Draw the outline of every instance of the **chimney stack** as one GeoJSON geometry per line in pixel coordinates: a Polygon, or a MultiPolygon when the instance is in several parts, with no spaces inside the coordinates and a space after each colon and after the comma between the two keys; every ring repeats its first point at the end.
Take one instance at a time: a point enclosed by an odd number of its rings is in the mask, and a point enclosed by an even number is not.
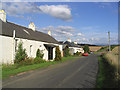
{"type": "Polygon", "coordinates": [[[70,42],[71,42],[71,41],[70,37],[67,41],[70,42]]]}
{"type": "Polygon", "coordinates": [[[6,14],[4,10],[0,10],[0,19],[4,22],[6,22],[6,14]]]}
{"type": "Polygon", "coordinates": [[[29,28],[33,30],[34,32],[35,30],[35,24],[33,22],[29,24],[29,28]]]}
{"type": "Polygon", "coordinates": [[[74,44],[77,44],[77,41],[74,41],[74,44]]]}
{"type": "Polygon", "coordinates": [[[51,36],[51,31],[49,29],[48,34],[49,35],[51,36]]]}

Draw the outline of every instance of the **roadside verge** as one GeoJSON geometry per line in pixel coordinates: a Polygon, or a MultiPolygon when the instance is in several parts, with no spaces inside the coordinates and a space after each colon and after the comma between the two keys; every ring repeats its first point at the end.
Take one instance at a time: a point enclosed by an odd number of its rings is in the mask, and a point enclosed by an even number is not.
{"type": "Polygon", "coordinates": [[[75,56],[71,56],[67,57],[63,57],[61,61],[51,61],[43,63],[30,65],[23,66],[19,66],[19,68],[16,64],[12,65],[3,65],[2,68],[2,79],[5,79],[11,76],[13,76],[23,72],[24,74],[24,72],[37,69],[42,68],[49,67],[47,66],[53,65],[58,63],[62,63],[66,61],[71,60],[77,57],[75,56]]]}

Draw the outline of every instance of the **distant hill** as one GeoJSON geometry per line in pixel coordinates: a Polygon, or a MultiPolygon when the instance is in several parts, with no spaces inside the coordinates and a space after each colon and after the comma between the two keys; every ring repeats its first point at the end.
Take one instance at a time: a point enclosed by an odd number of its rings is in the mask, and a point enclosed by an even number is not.
{"type": "MultiPolygon", "coordinates": [[[[79,44],[78,42],[78,45],[82,46],[86,45],[91,46],[103,46],[105,45],[100,45],[88,44],[79,44]]],[[[59,41],[60,44],[63,44],[64,41],[59,41]]]]}
{"type": "Polygon", "coordinates": [[[87,44],[77,44],[81,46],[87,45],[90,46],[99,46],[99,45],[87,44]]]}

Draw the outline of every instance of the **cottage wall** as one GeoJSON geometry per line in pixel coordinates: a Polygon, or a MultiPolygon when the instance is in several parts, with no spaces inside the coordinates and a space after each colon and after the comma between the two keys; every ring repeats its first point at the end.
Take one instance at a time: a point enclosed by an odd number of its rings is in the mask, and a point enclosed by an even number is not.
{"type": "Polygon", "coordinates": [[[70,54],[73,55],[74,55],[74,53],[78,52],[76,51],[83,53],[84,53],[84,52],[83,48],[71,47],[69,47],[70,51],[70,54]]]}
{"type": "Polygon", "coordinates": [[[1,38],[0,45],[1,48],[0,53],[0,63],[9,63],[7,64],[13,63],[12,59],[13,61],[13,38],[11,37],[1,36],[0,34],[0,40],[1,38]]]}
{"type": "MultiPolygon", "coordinates": [[[[39,41],[31,40],[26,39],[16,38],[17,40],[16,46],[17,45],[16,47],[18,47],[19,42],[21,41],[23,44],[23,48],[27,49],[26,50],[26,54],[27,52],[28,57],[32,57],[35,58],[36,57],[36,53],[38,48],[43,51],[44,54],[43,59],[48,60],[48,51],[44,45],[45,44],[53,44],[57,46],[59,46],[59,47],[61,51],[61,55],[62,53],[62,45],[60,45],[52,43],[43,42],[39,41]]],[[[2,47],[2,52],[1,50],[0,55],[1,53],[0,60],[1,58],[0,63],[4,63],[13,64],[14,62],[13,57],[14,59],[14,53],[15,53],[14,49],[15,45],[14,47],[15,43],[14,45],[15,40],[11,37],[3,36],[0,35],[0,39],[2,40],[2,44],[0,44],[1,46],[0,47],[2,47]]],[[[55,57],[55,48],[53,48],[53,60],[55,57]]],[[[19,48],[15,48],[17,49],[19,48]]]]}

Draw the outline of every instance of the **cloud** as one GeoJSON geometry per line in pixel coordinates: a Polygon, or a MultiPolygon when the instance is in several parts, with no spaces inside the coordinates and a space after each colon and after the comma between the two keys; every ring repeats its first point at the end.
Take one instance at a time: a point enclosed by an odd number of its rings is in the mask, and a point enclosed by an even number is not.
{"type": "Polygon", "coordinates": [[[56,29],[58,30],[70,32],[74,32],[75,30],[76,29],[70,26],[58,26],[56,29]]]}
{"type": "Polygon", "coordinates": [[[99,38],[95,38],[93,37],[88,40],[90,41],[92,42],[93,41],[99,41],[99,38]]]}
{"type": "Polygon", "coordinates": [[[12,3],[4,3],[2,4],[2,8],[5,9],[6,13],[10,16],[18,16],[28,13],[39,13],[40,11],[40,10],[36,5],[32,5],[32,3],[25,2],[23,3],[21,2],[17,3],[19,2],[16,2],[12,3]]]}
{"type": "Polygon", "coordinates": [[[76,34],[79,36],[85,36],[81,33],[76,34]]]}
{"type": "Polygon", "coordinates": [[[74,27],[68,26],[56,26],[58,27],[51,26],[47,26],[49,27],[44,27],[40,28],[42,27],[37,27],[37,30],[41,31],[45,33],[46,33],[50,30],[52,34],[52,36],[56,38],[58,40],[62,40],[63,41],[69,39],[67,38],[72,38],[70,39],[74,38],[75,33],[76,29],[74,27]]]}
{"type": "Polygon", "coordinates": [[[69,5],[43,5],[39,6],[40,10],[44,13],[48,14],[54,17],[67,21],[71,21],[72,20],[71,9],[67,6],[69,5]]]}
{"type": "Polygon", "coordinates": [[[76,39],[78,43],[83,43],[81,44],[85,43],[88,43],[89,40],[86,38],[79,38],[81,39],[76,39]]]}
{"type": "Polygon", "coordinates": [[[24,2],[17,2],[9,3],[5,2],[3,3],[2,4],[2,8],[5,9],[5,10],[9,16],[17,16],[15,17],[23,16],[25,14],[29,14],[40,13],[44,13],[52,16],[56,18],[61,19],[65,21],[70,21],[72,20],[71,9],[67,6],[69,5],[42,5],[38,6],[31,2],[32,3],[24,2]]]}
{"type": "Polygon", "coordinates": [[[118,2],[120,0],[4,0],[1,2],[54,2],[52,1],[57,2],[118,2]]]}

